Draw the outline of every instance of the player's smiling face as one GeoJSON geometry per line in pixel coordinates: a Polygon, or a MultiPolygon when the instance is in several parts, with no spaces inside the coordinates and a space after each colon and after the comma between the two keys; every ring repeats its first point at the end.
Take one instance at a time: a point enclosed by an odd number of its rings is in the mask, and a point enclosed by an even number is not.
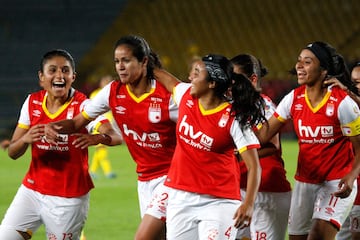
{"type": "Polygon", "coordinates": [[[311,51],[307,49],[303,49],[298,57],[298,58],[297,62],[295,66],[297,74],[298,79],[298,83],[301,85],[305,84],[309,85],[313,85],[320,80],[322,81],[325,77],[326,71],[321,69],[320,65],[320,61],[317,58],[311,51]]]}
{"type": "Polygon", "coordinates": [[[43,88],[47,91],[49,95],[58,98],[67,98],[71,86],[75,79],[75,74],[73,70],[69,61],[65,58],[61,56],[54,56],[46,61],[43,67],[43,72],[39,71],[38,76],[39,74],[39,82],[42,88],[43,88]]]}
{"type": "Polygon", "coordinates": [[[132,50],[127,46],[124,43],[123,45],[119,45],[115,50],[114,55],[115,67],[118,74],[122,83],[129,84],[134,83],[138,81],[144,76],[146,76],[147,58],[140,62],[133,54],[132,50]]]}

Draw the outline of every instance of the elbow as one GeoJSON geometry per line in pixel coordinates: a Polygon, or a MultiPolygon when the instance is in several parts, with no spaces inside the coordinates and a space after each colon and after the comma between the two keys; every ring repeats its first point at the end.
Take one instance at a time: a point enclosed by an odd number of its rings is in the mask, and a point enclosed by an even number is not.
{"type": "Polygon", "coordinates": [[[21,155],[20,154],[16,154],[9,151],[8,154],[9,157],[13,160],[17,160],[21,155]]]}
{"type": "Polygon", "coordinates": [[[16,160],[22,156],[26,151],[27,148],[18,150],[18,149],[10,147],[12,146],[10,145],[8,149],[8,155],[12,160],[16,160]]]}

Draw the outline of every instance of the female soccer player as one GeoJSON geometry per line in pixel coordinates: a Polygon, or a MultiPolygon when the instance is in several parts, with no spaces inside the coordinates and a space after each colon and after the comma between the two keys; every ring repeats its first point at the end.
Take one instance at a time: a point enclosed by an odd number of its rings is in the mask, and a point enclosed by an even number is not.
{"type": "Polygon", "coordinates": [[[79,130],[81,134],[72,135],[62,134],[58,137],[62,139],[56,145],[49,143],[44,135],[44,127],[47,123],[64,119],[70,119],[75,115],[80,112],[87,100],[85,95],[75,90],[71,86],[75,79],[75,63],[71,55],[66,50],[53,50],[48,52],[43,56],[38,74],[40,86],[43,90],[30,94],[23,104],[17,126],[12,137],[8,150],[9,156],[13,159],[20,158],[31,144],[31,163],[28,171],[0,226],[0,239],[13,240],[30,239],[41,224],[45,225],[47,239],[78,239],[87,217],[89,201],[89,191],[94,187],[88,172],[88,153],[87,146],[94,145],[101,143],[109,145],[121,144],[121,139],[116,134],[107,120],[101,120],[99,125],[94,123],[88,126],[88,131],[84,126],[79,130]],[[95,125],[99,126],[98,131],[103,134],[91,135],[87,134],[95,125]]]}
{"type": "Polygon", "coordinates": [[[226,58],[220,55],[209,55],[202,58],[202,62],[197,64],[191,83],[179,83],[175,77],[163,70],[156,71],[156,75],[169,91],[173,91],[173,96],[179,107],[179,115],[176,132],[177,143],[171,166],[164,185],[169,187],[168,193],[167,222],[167,238],[180,240],[191,239],[235,239],[237,227],[247,226],[252,219],[253,206],[260,181],[260,167],[257,152],[259,144],[250,126],[264,120],[262,99],[259,93],[255,91],[250,82],[244,75],[233,75],[231,62],[226,58]],[[234,155],[234,147],[239,150],[243,160],[248,168],[248,175],[247,196],[243,202],[240,201],[239,165],[234,155]],[[232,98],[231,103],[226,95],[230,86],[232,98]]]}
{"type": "MultiPolygon", "coordinates": [[[[142,37],[130,35],[121,38],[116,42],[114,53],[115,67],[120,79],[113,82],[102,89],[85,108],[82,113],[77,115],[73,119],[52,124],[47,126],[47,136],[51,139],[56,139],[57,132],[75,132],[99,115],[111,110],[114,118],[120,130],[132,157],[137,164],[138,184],[138,194],[141,217],[145,215],[153,195],[163,195],[162,189],[176,144],[175,133],[175,127],[178,114],[177,107],[174,103],[169,92],[154,78],[153,69],[161,66],[157,57],[151,50],[148,44],[142,37]]],[[[165,208],[150,208],[145,220],[139,228],[149,230],[140,232],[136,239],[155,239],[159,236],[161,231],[165,232],[165,208]]]]}
{"type": "MultiPolygon", "coordinates": [[[[284,166],[284,162],[281,156],[282,154],[279,134],[276,134],[267,144],[263,144],[258,151],[262,171],[261,174],[261,181],[258,194],[255,203],[253,218],[250,226],[238,231],[237,239],[259,239],[274,240],[285,239],[289,211],[291,198],[291,187],[289,182],[286,177],[286,172],[284,166]]],[[[247,54],[241,54],[230,59],[234,66],[234,72],[241,74],[245,74],[249,79],[257,91],[261,92],[261,78],[267,74],[267,70],[258,59],[251,55],[247,54]]],[[[241,178],[240,184],[242,196],[246,196],[247,176],[247,170],[243,161],[240,162],[241,178]]],[[[270,118],[273,114],[275,110],[275,105],[268,96],[261,94],[266,104],[266,118],[270,118]]]]}
{"type": "Polygon", "coordinates": [[[309,239],[323,239],[327,240],[334,239],[337,232],[340,228],[350,210],[356,196],[356,180],[360,171],[360,112],[356,103],[350,98],[346,92],[339,88],[324,85],[325,80],[335,76],[344,84],[351,87],[349,73],[342,57],[329,44],[322,42],[313,42],[300,51],[295,68],[297,74],[298,82],[301,86],[293,90],[283,98],[276,110],[275,114],[268,121],[269,126],[261,128],[258,136],[261,142],[265,142],[277,132],[286,120],[292,119],[299,143],[298,163],[295,178],[296,182],[293,191],[289,216],[288,231],[290,240],[309,239]]]}
{"type": "MultiPolygon", "coordinates": [[[[336,240],[347,240],[351,239],[353,240],[360,239],[360,227],[359,223],[360,219],[360,193],[359,189],[360,185],[360,177],[357,178],[358,189],[356,198],[353,206],[352,207],[351,211],[344,224],[342,225],[340,230],[336,236],[336,240]]],[[[355,102],[360,106],[360,61],[354,65],[351,74],[351,79],[356,87],[356,89],[352,88],[349,88],[345,85],[335,78],[329,79],[324,83],[328,85],[338,86],[344,90],[346,90],[355,102]],[[353,92],[349,89],[351,89],[355,92],[353,92]]]]}

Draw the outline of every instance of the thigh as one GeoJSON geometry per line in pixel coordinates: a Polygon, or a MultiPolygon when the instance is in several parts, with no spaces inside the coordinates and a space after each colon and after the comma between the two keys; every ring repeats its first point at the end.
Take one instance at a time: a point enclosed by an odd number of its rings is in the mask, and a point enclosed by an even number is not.
{"type": "Polygon", "coordinates": [[[139,205],[141,217],[142,218],[146,212],[149,205],[154,196],[154,194],[158,193],[157,190],[158,189],[159,193],[162,189],[161,185],[162,186],[165,180],[166,176],[166,175],[158,178],[147,181],[138,181],[138,195],[139,205]]]}
{"type": "Polygon", "coordinates": [[[198,225],[199,239],[202,240],[206,240],[210,239],[219,240],[224,240],[235,239],[238,230],[234,227],[234,222],[233,217],[236,211],[241,204],[241,202],[237,200],[224,199],[220,198],[216,198],[206,195],[202,195],[201,205],[199,207],[199,227],[198,225]]]}
{"type": "Polygon", "coordinates": [[[350,223],[350,230],[352,233],[356,233],[360,234],[360,205],[354,205],[349,215],[350,223]]]}
{"type": "Polygon", "coordinates": [[[289,235],[307,235],[310,230],[312,222],[312,217],[314,209],[314,205],[316,197],[316,193],[321,186],[314,184],[303,183],[296,180],[292,194],[290,209],[289,213],[288,230],[289,235]],[[298,210],[301,209],[301,211],[298,210]]]}
{"type": "Polygon", "coordinates": [[[159,185],[154,192],[153,196],[146,210],[146,214],[150,215],[165,222],[166,220],[166,211],[168,203],[168,194],[169,188],[163,184],[159,184],[159,185]]]}
{"type": "Polygon", "coordinates": [[[340,230],[337,234],[336,236],[336,240],[349,240],[351,239],[350,224],[350,216],[348,216],[345,221],[342,225],[340,230]]]}
{"type": "Polygon", "coordinates": [[[168,240],[190,240],[188,239],[196,240],[199,238],[197,229],[199,221],[198,217],[197,206],[199,202],[199,196],[200,195],[170,188],[169,187],[168,194],[169,194],[168,203],[166,214],[166,235],[168,240]]]}
{"type": "MultiPolygon", "coordinates": [[[[345,198],[339,198],[334,196],[333,193],[337,191],[338,189],[339,180],[331,180],[333,181],[328,181],[324,183],[317,193],[317,197],[315,201],[315,206],[314,210],[313,219],[320,219],[329,222],[333,225],[339,230],[341,226],[345,221],[346,217],[348,216],[356,196],[356,191],[352,191],[349,197],[345,198]]],[[[355,181],[353,189],[357,189],[355,181]]]]}
{"type": "Polygon", "coordinates": [[[49,196],[43,199],[43,208],[41,214],[46,229],[46,233],[49,239],[62,239],[66,240],[77,239],[80,237],[82,229],[85,223],[87,217],[89,205],[89,194],[84,195],[84,196],[76,198],[68,198],[49,196]]]}
{"type": "Polygon", "coordinates": [[[285,238],[287,224],[291,198],[291,192],[279,193],[265,192],[267,193],[258,193],[253,216],[250,228],[251,229],[252,239],[267,240],[276,240],[285,238]]]}
{"type": "Polygon", "coordinates": [[[38,198],[39,198],[39,193],[29,189],[22,185],[18,190],[12,202],[7,210],[3,220],[2,221],[1,226],[10,229],[19,230],[17,231],[27,232],[31,234],[35,232],[39,227],[42,224],[40,216],[40,206],[38,198]]]}

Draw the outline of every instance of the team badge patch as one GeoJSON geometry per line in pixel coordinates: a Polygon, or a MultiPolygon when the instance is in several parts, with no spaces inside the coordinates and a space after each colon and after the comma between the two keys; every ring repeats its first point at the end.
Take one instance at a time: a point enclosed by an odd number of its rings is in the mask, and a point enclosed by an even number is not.
{"type": "Polygon", "coordinates": [[[224,113],[218,123],[218,126],[221,127],[225,127],[229,119],[229,113],[227,112],[225,113],[224,113]]]}
{"type": "Polygon", "coordinates": [[[67,114],[67,119],[73,119],[74,115],[74,108],[72,107],[68,109],[67,114]]]}
{"type": "Polygon", "coordinates": [[[326,115],[329,116],[333,116],[334,114],[334,104],[332,103],[328,103],[326,109],[326,115]]]}
{"type": "Polygon", "coordinates": [[[153,103],[151,104],[150,104],[148,112],[148,117],[149,121],[153,123],[157,123],[160,122],[161,118],[161,111],[160,104],[153,103]]]}

